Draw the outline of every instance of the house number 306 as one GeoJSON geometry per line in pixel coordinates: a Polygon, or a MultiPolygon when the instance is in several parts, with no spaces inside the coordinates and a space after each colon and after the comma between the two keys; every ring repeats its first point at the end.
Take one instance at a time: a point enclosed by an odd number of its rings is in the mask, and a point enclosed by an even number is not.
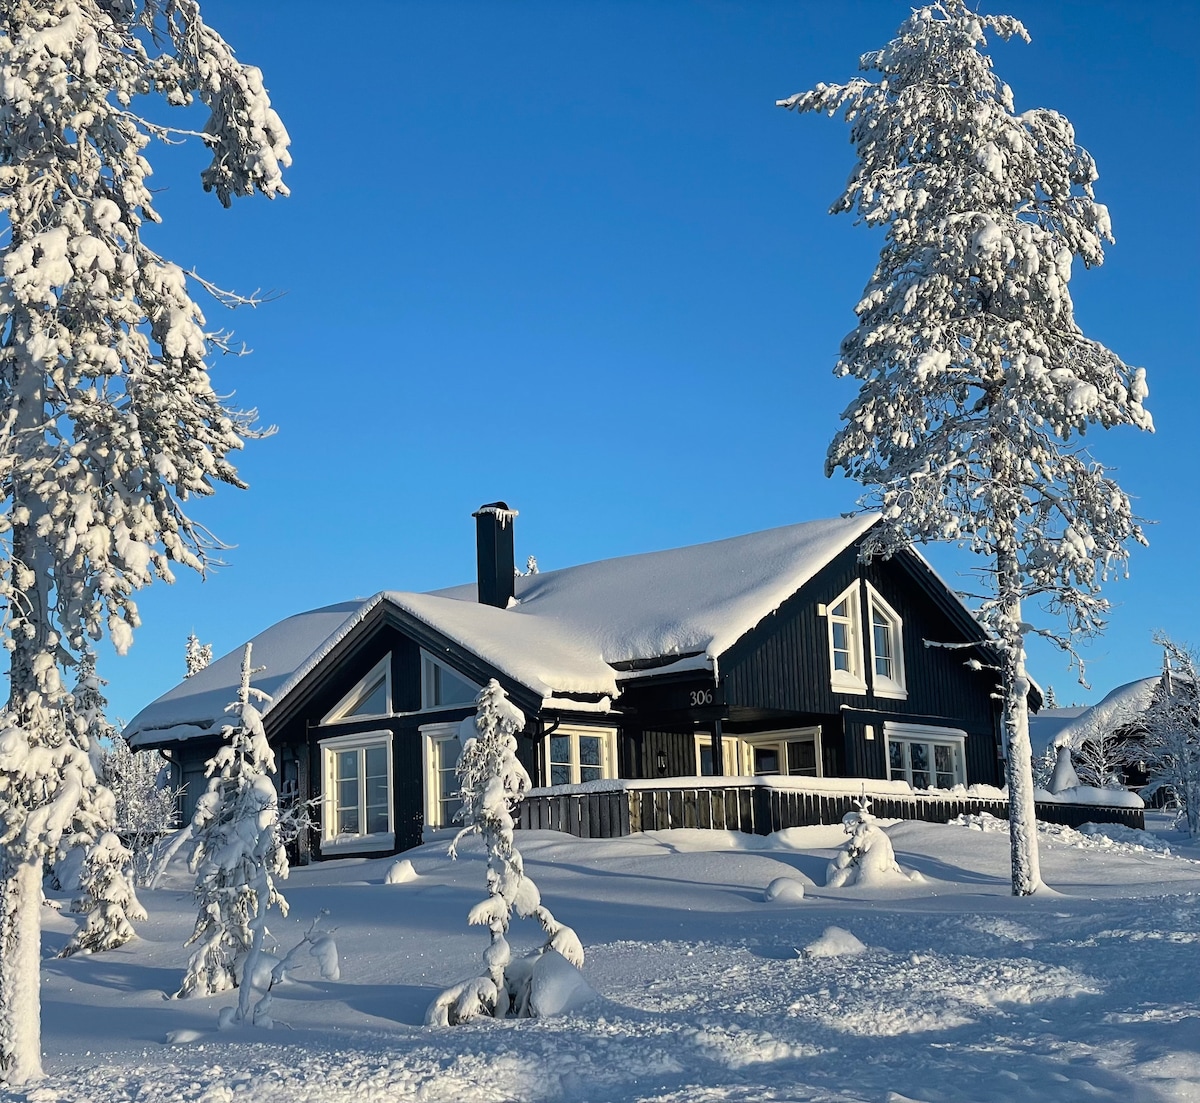
{"type": "Polygon", "coordinates": [[[711,705],[713,702],[713,694],[711,690],[703,690],[699,691],[690,691],[690,703],[692,707],[704,705],[711,705]]]}

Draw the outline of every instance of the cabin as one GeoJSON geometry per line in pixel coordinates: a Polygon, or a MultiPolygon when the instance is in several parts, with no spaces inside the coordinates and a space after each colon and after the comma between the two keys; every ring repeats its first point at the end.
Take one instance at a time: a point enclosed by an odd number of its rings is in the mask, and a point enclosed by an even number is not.
{"type": "MultiPolygon", "coordinates": [[[[424,832],[453,824],[461,728],[481,687],[494,677],[527,717],[518,751],[536,786],[576,787],[618,779],[799,777],[883,779],[925,790],[1003,784],[1003,764],[995,675],[984,632],[964,605],[916,551],[863,563],[859,552],[876,515],[816,520],[699,545],[629,556],[522,576],[513,569],[516,512],[500,501],[475,512],[478,576],[472,584],[430,593],[394,591],[296,614],[268,627],[252,639],[256,686],[272,696],[263,720],[279,766],[278,786],[285,800],[314,801],[316,826],[299,844],[299,860],[392,854],[420,844],[424,832]]],[[[204,787],[204,765],[219,744],[224,706],[236,696],[241,647],[191,676],[140,711],[124,732],[134,749],[157,749],[171,762],[188,817],[204,787]]]]}

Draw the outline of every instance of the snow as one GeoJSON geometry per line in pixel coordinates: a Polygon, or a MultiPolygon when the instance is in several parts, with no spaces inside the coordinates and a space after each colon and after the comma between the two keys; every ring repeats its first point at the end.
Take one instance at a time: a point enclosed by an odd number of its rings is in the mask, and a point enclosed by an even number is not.
{"type": "Polygon", "coordinates": [[[1072,706],[1063,708],[1044,708],[1036,714],[1029,713],[1029,731],[1032,753],[1035,759],[1043,755],[1049,747],[1058,745],[1058,736],[1061,731],[1086,711],[1085,707],[1072,706]]]}
{"type": "Polygon", "coordinates": [[[769,903],[786,904],[793,904],[803,902],[805,889],[803,882],[793,877],[775,877],[767,886],[763,894],[764,901],[769,903]]]}
{"type": "Polygon", "coordinates": [[[1122,727],[1143,714],[1149,706],[1154,690],[1160,679],[1159,674],[1119,686],[1107,694],[1101,701],[1082,712],[1058,731],[1053,741],[1054,746],[1065,745],[1077,750],[1085,740],[1122,727]]]}
{"type": "Polygon", "coordinates": [[[825,958],[843,956],[854,956],[865,952],[867,948],[859,939],[850,932],[837,926],[828,926],[821,936],[803,947],[803,955],[807,958],[825,958]]]}
{"type": "Polygon", "coordinates": [[[1098,787],[1083,785],[1078,785],[1051,792],[1040,789],[1035,789],[1035,801],[1047,803],[1062,803],[1114,807],[1141,808],[1145,806],[1140,796],[1126,789],[1108,786],[1098,787]]]}
{"type": "MultiPolygon", "coordinates": [[[[252,638],[254,653],[269,672],[253,682],[274,699],[265,716],[383,604],[401,611],[466,649],[548,701],[565,693],[601,695],[594,709],[606,711],[621,682],[637,677],[637,672],[615,670],[612,665],[679,655],[670,669],[713,669],[716,659],[741,636],[778,607],[876,522],[875,515],[810,521],[710,543],[607,560],[516,578],[516,602],[504,611],[477,602],[474,584],[428,594],[393,591],[293,615],[252,638]]],[[[241,646],[190,676],[142,710],[124,731],[134,747],[217,732],[222,710],[237,687],[241,646]]]]}
{"type": "MultiPolygon", "coordinates": [[[[52,959],[78,920],[45,908],[46,1090],[63,1103],[215,1103],[246,1097],[260,1103],[373,1103],[409,1098],[434,1103],[628,1103],[747,1103],[760,1100],[833,1103],[902,1099],[931,1103],[1179,1103],[1200,1097],[1200,999],[1188,961],[1200,945],[1200,849],[1151,812],[1154,834],[1105,826],[1092,835],[1052,826],[1039,829],[1046,890],[1024,899],[1010,896],[1007,832],[911,822],[887,826],[898,856],[927,879],[899,894],[883,888],[830,892],[815,883],[845,837],[840,826],[796,829],[765,838],[721,832],[679,831],[586,842],[550,832],[519,833],[526,865],[590,948],[583,976],[598,998],[552,1017],[427,1030],[420,1023],[433,993],[477,964],[480,938],[462,922],[479,893],[483,848],[471,840],[454,863],[439,842],[406,853],[420,877],[392,894],[379,888],[393,859],[342,859],[292,871],[292,917],[271,924],[279,944],[290,946],[323,908],[341,949],[341,980],[321,980],[311,969],[274,990],[276,1029],[217,1034],[217,1011],[234,997],[165,1002],[187,959],[181,946],[194,917],[185,894],[191,880],[178,861],[142,900],[150,914],[136,941],[103,955],[52,959]],[[780,875],[805,879],[803,907],[764,907],[761,888],[780,875]],[[799,956],[833,926],[864,946],[857,955],[799,956]]],[[[513,949],[533,949],[544,937],[534,922],[513,922],[513,949]]]]}

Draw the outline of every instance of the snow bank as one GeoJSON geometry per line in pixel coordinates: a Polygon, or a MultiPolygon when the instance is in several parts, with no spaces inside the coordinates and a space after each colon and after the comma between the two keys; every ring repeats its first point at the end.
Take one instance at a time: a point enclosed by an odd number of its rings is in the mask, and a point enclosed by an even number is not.
{"type": "Polygon", "coordinates": [[[398,859],[389,866],[383,882],[388,885],[404,884],[416,880],[418,876],[410,860],[406,859],[398,859]]]}

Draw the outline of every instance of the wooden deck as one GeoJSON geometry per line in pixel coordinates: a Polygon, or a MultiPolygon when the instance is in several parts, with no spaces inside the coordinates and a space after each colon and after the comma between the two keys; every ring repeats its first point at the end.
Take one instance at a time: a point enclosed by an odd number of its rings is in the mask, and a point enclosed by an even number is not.
{"type": "MultiPolygon", "coordinates": [[[[791,827],[838,824],[853,809],[860,787],[841,793],[801,791],[751,783],[727,786],[671,786],[668,781],[659,786],[616,789],[597,792],[543,792],[527,797],[513,812],[520,828],[554,830],[585,838],[615,838],[638,832],[685,828],[732,830],[761,835],[791,827]]],[[[965,796],[959,797],[873,795],[867,786],[872,813],[880,818],[944,823],[964,814],[988,813],[999,818],[1008,818],[1008,800],[965,796]]],[[[1058,803],[1036,803],[1037,819],[1074,828],[1088,822],[1121,824],[1131,828],[1144,829],[1143,809],[1058,803]]]]}

